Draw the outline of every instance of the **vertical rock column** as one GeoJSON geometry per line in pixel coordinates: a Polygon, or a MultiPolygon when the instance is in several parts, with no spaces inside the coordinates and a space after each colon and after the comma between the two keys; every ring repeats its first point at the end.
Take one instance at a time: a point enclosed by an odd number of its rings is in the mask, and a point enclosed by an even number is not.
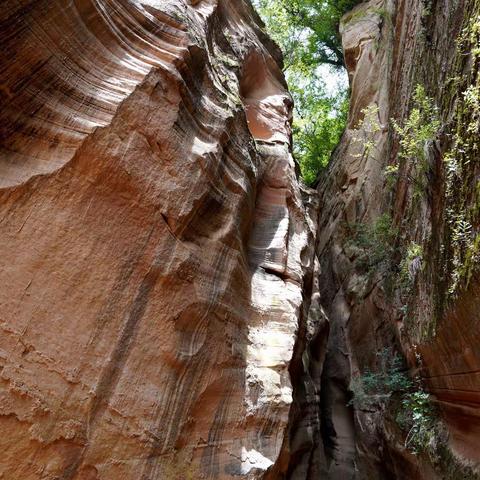
{"type": "Polygon", "coordinates": [[[351,397],[350,382],[366,359],[372,358],[385,339],[391,340],[391,334],[381,320],[381,313],[383,293],[377,279],[358,273],[355,268],[356,251],[349,247],[348,234],[358,224],[370,224],[382,213],[383,187],[384,182],[382,165],[386,164],[386,151],[389,116],[389,72],[391,67],[393,2],[377,0],[363,3],[344,16],[340,27],[351,88],[351,102],[347,128],[334,155],[327,174],[319,184],[320,204],[319,236],[317,252],[321,264],[320,283],[321,301],[331,322],[330,336],[322,380],[322,430],[327,454],[326,479],[378,478],[377,464],[369,470],[370,458],[373,464],[383,462],[378,456],[377,412],[355,412],[348,404],[351,397]],[[369,149],[364,148],[368,143],[375,146],[369,149]]]}
{"type": "MultiPolygon", "coordinates": [[[[274,436],[275,441],[269,444],[259,452],[251,451],[252,459],[259,453],[264,457],[264,464],[270,466],[276,461],[282,447],[287,457],[290,450],[289,415],[294,393],[289,370],[294,351],[297,335],[302,336],[310,303],[310,294],[305,294],[306,283],[313,279],[314,253],[315,209],[306,210],[301,190],[296,178],[294,161],[291,154],[290,133],[291,98],[275,73],[276,67],[255,53],[246,62],[241,84],[241,91],[246,110],[249,129],[256,141],[262,163],[249,246],[249,262],[252,269],[252,300],[253,314],[248,327],[249,342],[246,359],[247,415],[253,420],[252,434],[255,438],[259,432],[269,431],[282,433],[274,436]]],[[[305,195],[314,198],[314,192],[310,191],[305,195]]],[[[272,470],[278,470],[276,464],[272,470]]]]}

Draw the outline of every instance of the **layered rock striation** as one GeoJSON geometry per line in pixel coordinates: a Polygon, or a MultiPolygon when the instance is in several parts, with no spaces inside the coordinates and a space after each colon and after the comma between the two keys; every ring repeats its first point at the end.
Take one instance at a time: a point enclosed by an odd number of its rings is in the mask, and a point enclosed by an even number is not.
{"type": "Polygon", "coordinates": [[[313,191],[302,190],[296,177],[290,142],[291,100],[282,74],[279,51],[262,32],[257,15],[246,0],[89,1],[5,1],[0,8],[2,56],[1,69],[0,222],[1,226],[0,361],[0,478],[62,480],[259,478],[281,458],[284,471],[297,447],[292,443],[295,421],[289,425],[290,405],[316,400],[316,387],[310,387],[308,399],[290,380],[289,367],[303,371],[311,356],[304,348],[319,323],[326,326],[315,296],[315,264],[316,198],[313,191]]]}

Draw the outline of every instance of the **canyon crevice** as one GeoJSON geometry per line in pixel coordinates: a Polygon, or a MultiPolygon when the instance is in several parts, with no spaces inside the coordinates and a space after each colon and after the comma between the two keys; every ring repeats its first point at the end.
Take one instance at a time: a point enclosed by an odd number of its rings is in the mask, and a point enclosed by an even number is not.
{"type": "Polygon", "coordinates": [[[0,5],[2,57],[0,72],[0,281],[0,479],[37,480],[366,479],[476,479],[480,462],[480,351],[478,340],[480,313],[480,167],[480,4],[478,0],[369,0],[344,15],[340,27],[351,89],[348,125],[329,165],[312,189],[302,184],[292,152],[292,101],[282,70],[282,55],[248,0],[23,0],[0,5]],[[404,367],[430,393],[435,409],[435,433],[425,451],[414,453],[396,419],[399,397],[377,398],[366,406],[355,403],[355,383],[367,372],[381,368],[380,351],[406,359],[404,367]],[[431,125],[415,124],[418,130],[436,131],[414,144],[416,157],[405,152],[409,145],[400,126],[431,104],[431,125]],[[355,242],[358,231],[367,232],[388,219],[390,245],[355,242]]]}

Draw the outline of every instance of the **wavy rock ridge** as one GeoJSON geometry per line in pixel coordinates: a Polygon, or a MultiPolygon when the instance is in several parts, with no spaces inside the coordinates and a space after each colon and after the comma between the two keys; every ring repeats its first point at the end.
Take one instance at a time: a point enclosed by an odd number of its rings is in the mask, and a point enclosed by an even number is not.
{"type": "MultiPolygon", "coordinates": [[[[258,477],[282,456],[287,465],[291,452],[287,424],[294,393],[288,370],[293,354],[308,359],[301,349],[306,332],[310,298],[302,293],[313,290],[315,216],[313,193],[300,191],[290,150],[290,99],[280,68],[279,52],[261,32],[256,15],[247,1],[136,1],[78,0],[70,3],[57,1],[4,2],[0,8],[2,57],[0,76],[1,94],[0,214],[1,222],[0,365],[0,477],[11,479],[181,479],[258,477]]],[[[310,325],[320,317],[313,311],[309,319],[310,325]]]]}

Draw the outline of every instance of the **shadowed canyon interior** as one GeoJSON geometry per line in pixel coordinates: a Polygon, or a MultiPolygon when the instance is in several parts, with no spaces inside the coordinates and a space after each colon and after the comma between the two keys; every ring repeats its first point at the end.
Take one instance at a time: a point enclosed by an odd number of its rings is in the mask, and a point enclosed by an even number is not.
{"type": "Polygon", "coordinates": [[[282,55],[248,0],[6,0],[0,3],[0,285],[0,479],[9,480],[166,480],[236,479],[295,480],[480,479],[480,279],[477,267],[480,263],[480,0],[368,0],[344,15],[339,26],[351,88],[348,125],[328,167],[313,189],[303,185],[292,152],[292,100],[282,72],[282,55]],[[406,369],[431,402],[428,444],[412,449],[416,426],[401,429],[401,394],[370,395],[362,405],[358,382],[382,367],[380,351],[406,359],[406,369]],[[391,222],[388,248],[378,241],[379,222],[388,217],[391,222]],[[372,241],[359,245],[353,232],[376,230],[372,241]],[[376,264],[371,259],[381,246],[386,252],[376,264]],[[427,109],[431,124],[420,123],[427,109]]]}

